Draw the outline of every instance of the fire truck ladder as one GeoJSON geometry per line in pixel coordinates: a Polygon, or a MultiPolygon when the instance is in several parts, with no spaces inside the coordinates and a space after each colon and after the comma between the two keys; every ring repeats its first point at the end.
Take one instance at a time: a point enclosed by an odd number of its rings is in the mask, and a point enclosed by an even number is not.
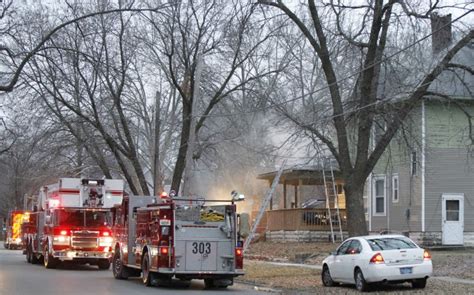
{"type": "Polygon", "coordinates": [[[262,203],[259,211],[255,221],[249,234],[244,243],[243,250],[245,252],[254,237],[257,228],[273,195],[275,191],[282,173],[286,163],[286,160],[284,160],[277,174],[274,179],[270,189],[268,190],[263,202],[262,203]]]}
{"type": "Polygon", "coordinates": [[[339,228],[340,236],[342,242],[343,237],[342,230],[338,200],[338,195],[336,187],[333,168],[332,163],[330,159],[329,160],[330,175],[327,175],[326,171],[326,166],[325,164],[326,158],[323,158],[321,162],[322,164],[322,172],[324,188],[325,189],[326,205],[328,211],[330,228],[331,234],[331,239],[334,244],[335,242],[333,225],[330,202],[330,195],[334,196],[334,202],[336,209],[337,224],[339,228]]]}

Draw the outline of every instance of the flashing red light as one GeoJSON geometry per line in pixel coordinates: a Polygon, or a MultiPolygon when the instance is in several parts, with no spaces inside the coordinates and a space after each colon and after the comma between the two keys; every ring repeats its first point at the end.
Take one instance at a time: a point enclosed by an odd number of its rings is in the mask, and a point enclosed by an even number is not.
{"type": "Polygon", "coordinates": [[[166,247],[161,247],[160,249],[160,253],[163,255],[167,255],[168,253],[168,248],[166,247]]]}
{"type": "Polygon", "coordinates": [[[431,260],[432,257],[430,253],[426,250],[424,250],[424,252],[423,256],[424,260],[431,260]]]}
{"type": "Polygon", "coordinates": [[[61,202],[57,199],[50,199],[49,202],[49,206],[50,208],[59,207],[60,203],[61,202]]]}
{"type": "Polygon", "coordinates": [[[383,257],[380,253],[377,253],[370,259],[370,263],[373,264],[380,264],[384,263],[384,261],[383,257]]]}
{"type": "Polygon", "coordinates": [[[161,200],[162,199],[164,199],[168,198],[168,194],[166,192],[162,192],[160,195],[161,200]]]}
{"type": "Polygon", "coordinates": [[[68,232],[67,230],[61,230],[60,233],[60,235],[65,236],[69,233],[68,232]]]}
{"type": "Polygon", "coordinates": [[[236,248],[235,253],[236,251],[236,256],[242,256],[242,249],[240,248],[236,248]]]}

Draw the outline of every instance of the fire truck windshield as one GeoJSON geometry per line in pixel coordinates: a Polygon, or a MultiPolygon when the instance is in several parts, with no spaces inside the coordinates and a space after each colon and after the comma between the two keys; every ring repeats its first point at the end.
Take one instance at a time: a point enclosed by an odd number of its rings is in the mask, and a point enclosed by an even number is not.
{"type": "Polygon", "coordinates": [[[91,227],[109,225],[110,214],[107,214],[110,212],[99,211],[75,210],[62,210],[57,212],[56,221],[56,225],[81,226],[87,226],[91,227]]]}

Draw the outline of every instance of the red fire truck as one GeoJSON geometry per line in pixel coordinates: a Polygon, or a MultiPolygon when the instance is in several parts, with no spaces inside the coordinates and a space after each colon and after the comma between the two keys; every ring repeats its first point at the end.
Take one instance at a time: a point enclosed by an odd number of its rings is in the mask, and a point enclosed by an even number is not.
{"type": "Polygon", "coordinates": [[[113,274],[116,279],[126,279],[133,276],[141,276],[143,283],[147,286],[158,284],[170,284],[173,277],[187,282],[193,279],[204,279],[206,288],[219,287],[224,288],[233,284],[233,278],[243,274],[243,253],[238,214],[234,203],[237,199],[222,201],[229,205],[204,206],[203,199],[163,198],[136,196],[131,196],[123,198],[123,203],[113,209],[114,222],[113,231],[115,241],[113,263],[113,274]]]}
{"type": "Polygon", "coordinates": [[[43,261],[45,268],[55,268],[61,261],[69,261],[83,264],[87,263],[98,265],[99,269],[109,269],[113,242],[111,228],[111,207],[122,202],[124,185],[123,180],[102,179],[98,180],[70,178],[62,178],[57,183],[43,187],[40,191],[39,200],[39,207],[37,211],[30,213],[29,222],[24,225],[27,261],[34,264],[43,261]]]}
{"type": "Polygon", "coordinates": [[[5,223],[6,234],[4,244],[5,249],[21,249],[23,245],[22,240],[22,225],[24,221],[28,218],[28,214],[23,210],[11,210],[9,213],[5,223]]]}

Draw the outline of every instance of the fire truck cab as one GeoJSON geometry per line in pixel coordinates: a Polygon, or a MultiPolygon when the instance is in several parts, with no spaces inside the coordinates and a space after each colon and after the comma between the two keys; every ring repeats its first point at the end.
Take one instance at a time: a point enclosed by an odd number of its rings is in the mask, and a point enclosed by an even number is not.
{"type": "Polygon", "coordinates": [[[7,249],[21,249],[23,245],[22,236],[22,225],[25,218],[28,218],[28,216],[24,210],[11,210],[8,214],[5,224],[5,235],[4,247],[7,249]]]}
{"type": "Polygon", "coordinates": [[[206,288],[219,287],[224,288],[233,284],[233,278],[244,274],[243,269],[243,257],[242,244],[239,233],[239,220],[234,202],[227,199],[228,205],[204,206],[202,200],[160,198],[137,196],[131,196],[124,199],[122,205],[113,208],[114,222],[113,230],[115,241],[113,263],[113,274],[116,279],[126,279],[132,276],[141,276],[143,283],[147,286],[158,284],[168,285],[173,278],[188,282],[193,279],[204,279],[206,288]]]}
{"type": "Polygon", "coordinates": [[[111,228],[111,207],[117,203],[122,203],[124,184],[123,180],[102,179],[98,180],[70,178],[63,178],[57,183],[43,187],[40,191],[39,200],[39,210],[30,213],[29,222],[23,226],[27,232],[26,243],[26,255],[27,261],[34,264],[42,261],[46,268],[55,268],[61,261],[69,261],[82,264],[88,263],[96,265],[101,269],[108,269],[110,265],[111,251],[113,243],[111,228]]]}

